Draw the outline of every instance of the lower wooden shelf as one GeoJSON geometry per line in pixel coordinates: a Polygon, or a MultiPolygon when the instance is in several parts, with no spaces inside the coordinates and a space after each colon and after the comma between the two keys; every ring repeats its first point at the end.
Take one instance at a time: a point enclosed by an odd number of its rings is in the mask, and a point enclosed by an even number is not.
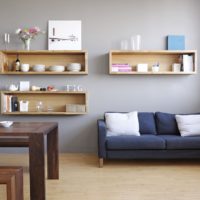
{"type": "Polygon", "coordinates": [[[3,112],[2,115],[84,115],[88,113],[85,112],[3,112]]]}
{"type": "Polygon", "coordinates": [[[57,91],[22,91],[1,91],[1,114],[4,115],[39,115],[43,116],[48,115],[64,115],[62,116],[71,115],[82,115],[87,114],[88,110],[88,107],[87,92],[79,92],[57,91]],[[12,99],[17,99],[18,103],[19,110],[14,112],[12,104],[13,105],[12,99]],[[28,102],[28,107],[27,111],[23,111],[20,107],[21,102],[28,102]],[[42,106],[38,109],[38,102],[42,102],[42,106]]]}

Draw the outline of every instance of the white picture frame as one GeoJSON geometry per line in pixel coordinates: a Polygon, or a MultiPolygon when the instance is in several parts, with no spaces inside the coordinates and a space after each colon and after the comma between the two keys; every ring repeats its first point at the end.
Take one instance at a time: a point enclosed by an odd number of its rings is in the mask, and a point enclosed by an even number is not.
{"type": "Polygon", "coordinates": [[[20,91],[30,91],[30,82],[28,81],[20,81],[20,91]]]}
{"type": "Polygon", "coordinates": [[[48,25],[48,50],[80,50],[82,49],[81,26],[82,22],[79,20],[49,20],[48,25]]]}

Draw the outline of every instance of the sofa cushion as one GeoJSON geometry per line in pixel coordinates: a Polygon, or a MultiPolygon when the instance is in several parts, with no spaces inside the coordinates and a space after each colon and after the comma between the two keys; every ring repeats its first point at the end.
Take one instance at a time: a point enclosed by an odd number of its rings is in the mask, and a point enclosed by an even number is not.
{"type": "Polygon", "coordinates": [[[200,149],[200,136],[188,137],[184,137],[172,135],[164,135],[160,136],[156,136],[163,139],[166,141],[166,149],[171,149],[176,150],[180,149],[184,150],[191,149],[200,149]]]}
{"type": "Polygon", "coordinates": [[[108,135],[134,135],[138,136],[140,135],[139,130],[139,123],[137,110],[133,112],[127,113],[105,113],[105,119],[107,128],[109,131],[108,135]]]}
{"type": "Polygon", "coordinates": [[[176,115],[175,117],[176,119],[180,134],[182,135],[180,136],[200,136],[200,115],[176,115]]]}
{"type": "Polygon", "coordinates": [[[139,125],[139,130],[140,134],[154,134],[154,135],[156,134],[156,130],[155,117],[154,113],[150,112],[140,112],[138,113],[139,125]]]}
{"type": "Polygon", "coordinates": [[[106,138],[106,144],[108,149],[111,150],[127,150],[142,149],[165,149],[165,140],[162,138],[157,136],[151,135],[140,135],[142,136],[137,137],[139,136],[111,136],[106,138]]]}
{"type": "Polygon", "coordinates": [[[177,124],[175,117],[175,114],[164,113],[160,112],[156,112],[155,115],[156,122],[157,134],[160,135],[180,135],[177,124]]]}

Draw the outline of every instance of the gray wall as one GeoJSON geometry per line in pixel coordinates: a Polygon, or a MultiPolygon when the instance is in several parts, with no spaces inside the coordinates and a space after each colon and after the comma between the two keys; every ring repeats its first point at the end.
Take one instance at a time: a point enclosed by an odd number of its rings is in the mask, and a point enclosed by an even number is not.
{"type": "MultiPolygon", "coordinates": [[[[110,49],[119,49],[121,39],[128,38],[132,35],[138,33],[142,35],[142,49],[156,50],[165,49],[165,36],[169,34],[184,34],[186,37],[186,48],[200,50],[200,31],[199,27],[200,15],[200,1],[196,0],[119,0],[100,1],[88,0],[83,1],[79,0],[68,1],[64,0],[54,1],[45,0],[41,1],[20,0],[16,1],[0,0],[0,34],[7,32],[13,33],[15,29],[19,27],[32,26],[37,25],[42,29],[47,31],[47,24],[48,20],[82,20],[82,29],[83,49],[88,50],[89,56],[89,76],[0,76],[0,84],[1,90],[6,85],[13,83],[17,83],[21,80],[30,80],[32,84],[38,85],[39,81],[41,86],[52,84],[59,87],[68,83],[80,84],[86,87],[89,92],[89,114],[84,116],[64,117],[6,117],[0,116],[0,120],[33,121],[58,121],[60,129],[60,150],[64,152],[96,152],[97,146],[97,133],[96,120],[101,117],[105,111],[160,111],[177,113],[194,112],[200,111],[200,75],[172,76],[112,76],[108,75],[108,53],[110,49]]],[[[32,43],[32,49],[47,49],[47,35],[36,38],[32,43]]],[[[12,43],[9,49],[18,49],[22,47],[14,34],[11,36],[12,43]]],[[[0,49],[4,48],[1,38],[0,49]]]]}

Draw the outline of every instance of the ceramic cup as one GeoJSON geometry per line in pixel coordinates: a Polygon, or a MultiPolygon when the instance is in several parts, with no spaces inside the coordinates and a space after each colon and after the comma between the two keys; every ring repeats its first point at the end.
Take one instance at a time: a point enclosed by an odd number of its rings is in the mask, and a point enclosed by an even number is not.
{"type": "Polygon", "coordinates": [[[30,67],[30,65],[28,64],[21,64],[20,69],[22,72],[28,72],[30,67]]]}

